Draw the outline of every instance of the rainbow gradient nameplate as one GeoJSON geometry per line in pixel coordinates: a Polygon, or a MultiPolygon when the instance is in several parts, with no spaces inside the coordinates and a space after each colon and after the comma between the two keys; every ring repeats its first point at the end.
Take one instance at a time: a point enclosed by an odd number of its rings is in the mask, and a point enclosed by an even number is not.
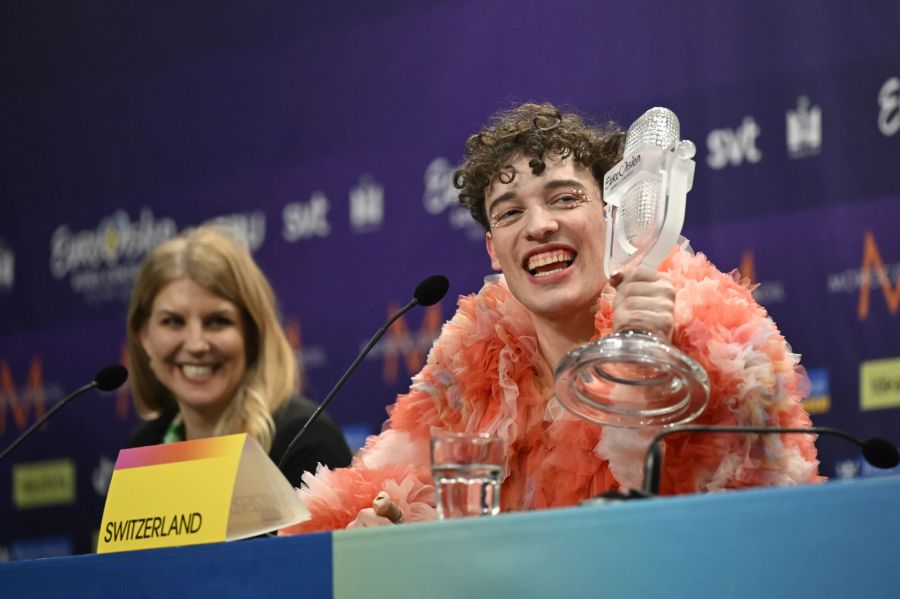
{"type": "Polygon", "coordinates": [[[290,484],[253,438],[245,433],[184,442],[121,450],[117,459],[105,505],[98,541],[98,553],[112,552],[228,541],[262,534],[309,518],[309,513],[290,484]]]}

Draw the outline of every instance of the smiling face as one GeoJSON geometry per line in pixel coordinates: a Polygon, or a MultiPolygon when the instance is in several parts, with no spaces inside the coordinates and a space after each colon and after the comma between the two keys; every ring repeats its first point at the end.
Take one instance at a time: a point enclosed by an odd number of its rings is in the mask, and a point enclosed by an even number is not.
{"type": "Polygon", "coordinates": [[[533,173],[526,155],[511,161],[516,174],[511,182],[505,183],[495,178],[485,193],[485,209],[492,229],[486,235],[486,243],[494,270],[502,271],[513,295],[536,316],[549,321],[571,318],[583,310],[590,312],[605,283],[603,268],[605,222],[599,184],[588,169],[572,159],[545,158],[546,168],[538,174],[533,173]]]}
{"type": "Polygon", "coordinates": [[[149,358],[152,372],[161,383],[171,391],[181,411],[192,411],[209,420],[216,420],[234,396],[246,373],[245,325],[239,308],[231,302],[215,294],[187,277],[179,277],[164,285],[155,296],[149,318],[140,331],[140,343],[149,358]]]}

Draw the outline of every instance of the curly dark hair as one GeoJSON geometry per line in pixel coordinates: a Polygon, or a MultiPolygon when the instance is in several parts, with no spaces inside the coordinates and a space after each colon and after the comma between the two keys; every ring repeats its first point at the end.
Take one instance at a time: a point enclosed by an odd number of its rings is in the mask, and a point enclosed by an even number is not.
{"type": "Polygon", "coordinates": [[[510,183],[517,175],[510,162],[521,155],[533,156],[529,164],[534,174],[540,174],[546,167],[544,160],[549,154],[561,159],[572,156],[581,164],[589,168],[602,187],[603,175],[621,159],[624,136],[622,129],[614,122],[598,125],[587,121],[577,113],[571,112],[564,113],[550,103],[525,103],[515,108],[496,113],[481,131],[469,137],[465,145],[464,163],[453,175],[454,186],[460,190],[459,201],[486,230],[490,228],[484,205],[485,189],[495,178],[504,183],[510,183]]]}

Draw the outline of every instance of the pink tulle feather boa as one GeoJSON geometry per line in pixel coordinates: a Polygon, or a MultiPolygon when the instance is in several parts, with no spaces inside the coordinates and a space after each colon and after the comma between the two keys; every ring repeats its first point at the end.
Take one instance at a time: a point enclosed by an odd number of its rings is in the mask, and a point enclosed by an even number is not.
{"type": "MultiPolygon", "coordinates": [[[[446,323],[422,371],[415,376],[409,393],[399,396],[380,436],[371,437],[350,468],[333,471],[321,466],[315,476],[306,473],[300,495],[313,514],[312,520],[281,531],[287,534],[343,528],[383,490],[400,506],[406,523],[435,518],[434,492],[428,466],[428,439],[434,429],[491,432],[503,437],[507,446],[502,502],[504,511],[568,506],[607,489],[639,486],[645,446],[654,431],[607,430],[574,418],[551,399],[551,371],[540,355],[530,315],[511,295],[501,278],[492,279],[476,294],[461,298],[455,316],[446,323]]],[[[810,426],[810,421],[799,400],[809,389],[801,366],[765,310],[753,300],[751,286],[734,274],[722,274],[704,257],[682,249],[674,251],[660,267],[671,279],[676,289],[674,344],[698,361],[710,375],[712,390],[709,406],[697,423],[732,425],[810,426]]],[[[707,435],[667,439],[662,492],[682,493],[761,485],[792,484],[820,481],[812,435],[766,436],[707,435]]],[[[594,326],[598,337],[610,333],[612,321],[611,292],[608,288],[598,303],[594,326]]]]}

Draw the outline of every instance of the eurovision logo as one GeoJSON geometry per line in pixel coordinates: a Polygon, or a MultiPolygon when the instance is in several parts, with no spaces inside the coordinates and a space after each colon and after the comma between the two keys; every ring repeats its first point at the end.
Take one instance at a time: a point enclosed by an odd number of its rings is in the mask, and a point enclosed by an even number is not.
{"type": "Polygon", "coordinates": [[[424,176],[423,204],[427,213],[435,216],[446,213],[450,225],[452,229],[463,231],[467,237],[475,241],[484,241],[484,231],[479,223],[473,219],[468,209],[460,205],[458,201],[458,191],[453,184],[453,175],[455,168],[449,161],[441,156],[431,161],[426,170],[424,176]]]}
{"type": "Polygon", "coordinates": [[[15,253],[0,239],[0,293],[13,290],[15,279],[15,253]]]}
{"type": "MultiPolygon", "coordinates": [[[[157,245],[176,236],[179,231],[174,218],[157,218],[149,208],[143,207],[135,220],[124,210],[118,210],[100,220],[95,229],[74,231],[65,223],[58,226],[51,237],[50,273],[57,280],[68,279],[72,290],[89,304],[101,304],[112,301],[128,301],[135,277],[142,261],[157,245]]],[[[227,232],[253,252],[264,244],[266,232],[266,218],[262,211],[218,215],[205,220],[202,224],[215,226],[227,232]]]]}
{"type": "Polygon", "coordinates": [[[176,222],[170,218],[156,218],[149,208],[142,208],[138,218],[133,221],[125,210],[118,210],[109,216],[102,218],[95,229],[74,231],[66,224],[58,225],[51,237],[50,272],[56,280],[68,279],[73,292],[82,297],[88,304],[97,304],[117,300],[127,300],[130,294],[133,281],[142,259],[157,245],[175,236],[177,232],[176,222]]]}
{"type": "Polygon", "coordinates": [[[879,112],[877,121],[879,130],[885,137],[890,137],[896,134],[900,129],[900,78],[896,77],[890,77],[882,86],[879,91],[878,98],[879,112]]]}

